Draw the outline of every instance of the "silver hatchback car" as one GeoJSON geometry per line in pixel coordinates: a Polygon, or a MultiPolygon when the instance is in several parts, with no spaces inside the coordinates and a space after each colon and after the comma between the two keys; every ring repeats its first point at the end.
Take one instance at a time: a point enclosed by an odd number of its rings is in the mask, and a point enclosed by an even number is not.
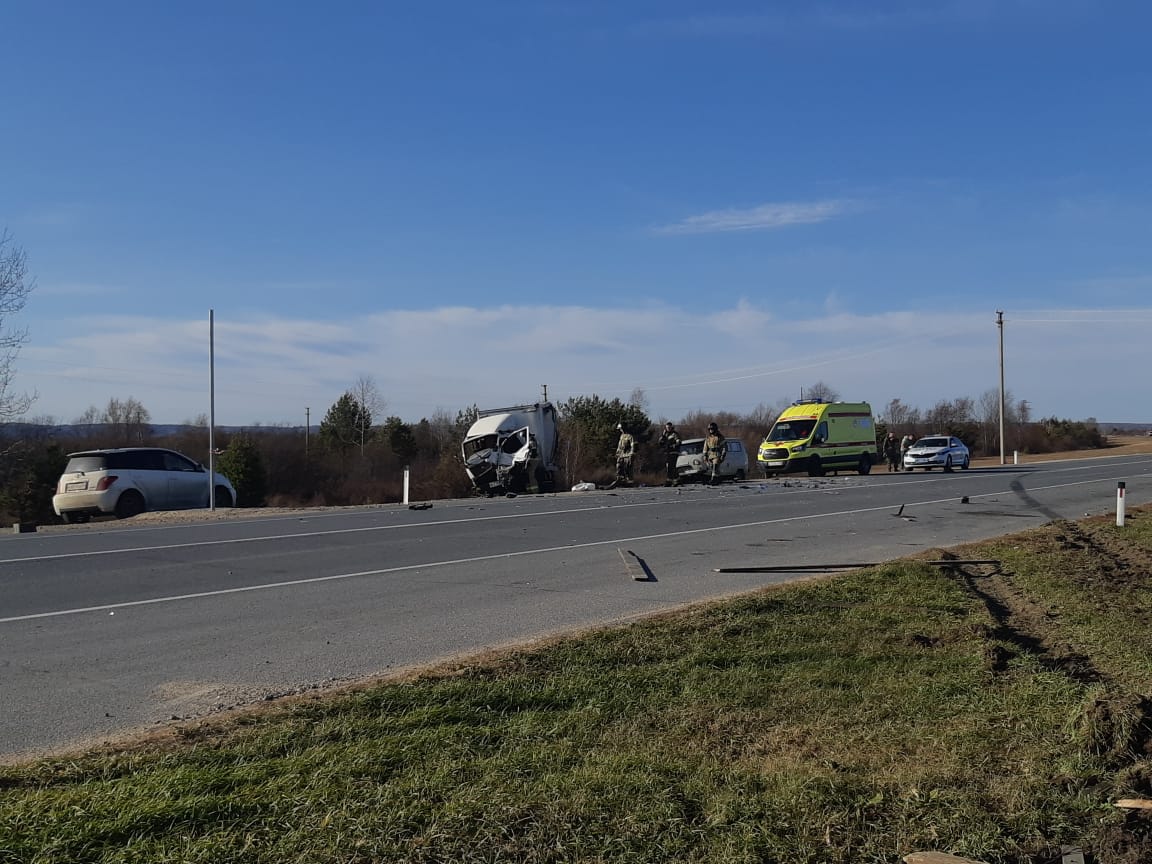
{"type": "Polygon", "coordinates": [[[921,438],[913,444],[904,457],[903,467],[909,471],[919,468],[930,470],[935,467],[941,467],[945,471],[951,471],[955,466],[966,471],[970,464],[970,456],[968,448],[957,437],[944,435],[934,435],[921,438]]]}
{"type": "MultiPolygon", "coordinates": [[[[53,499],[53,510],[67,523],[87,522],[93,515],[112,514],[122,519],[150,510],[173,510],[208,507],[210,493],[207,469],[202,465],[175,451],[159,448],[139,447],[83,451],[70,454],[53,499]]],[[[217,472],[213,481],[216,505],[231,508],[236,500],[235,488],[227,478],[217,472]]]]}

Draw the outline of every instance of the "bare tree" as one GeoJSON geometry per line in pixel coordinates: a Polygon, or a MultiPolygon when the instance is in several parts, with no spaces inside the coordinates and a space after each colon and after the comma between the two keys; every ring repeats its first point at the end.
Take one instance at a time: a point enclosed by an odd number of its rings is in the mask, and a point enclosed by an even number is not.
{"type": "Polygon", "coordinates": [[[458,437],[454,415],[446,409],[438,407],[428,421],[439,452],[443,452],[454,449],[460,442],[458,437]]]}
{"type": "Polygon", "coordinates": [[[988,454],[993,454],[997,448],[999,437],[1000,403],[1000,391],[996,389],[990,389],[982,393],[977,402],[977,419],[981,427],[983,443],[983,453],[988,454]]]}
{"type": "Polygon", "coordinates": [[[840,394],[834,388],[822,381],[819,381],[804,391],[804,399],[819,400],[828,402],[832,402],[836,401],[840,398],[840,394]]]}
{"type": "Polygon", "coordinates": [[[387,404],[383,398],[373,378],[367,375],[360,375],[350,392],[363,411],[357,415],[355,433],[362,456],[367,442],[372,436],[372,419],[382,414],[387,404]]]}
{"type": "Polygon", "coordinates": [[[899,429],[905,429],[909,424],[912,411],[909,406],[905,405],[900,398],[894,398],[888,403],[883,418],[888,426],[890,432],[899,429]]]}
{"type": "Polygon", "coordinates": [[[114,397],[110,398],[101,421],[112,427],[120,443],[142,443],[150,432],[151,413],[137,400],[130,396],[126,400],[122,401],[114,397]]]}
{"type": "Polygon", "coordinates": [[[36,394],[14,393],[11,389],[15,376],[15,363],[21,348],[27,340],[27,329],[10,327],[10,318],[23,310],[28,296],[35,286],[33,281],[26,281],[26,252],[12,243],[10,236],[6,230],[0,234],[0,421],[11,420],[24,414],[36,398],[36,394]]]}

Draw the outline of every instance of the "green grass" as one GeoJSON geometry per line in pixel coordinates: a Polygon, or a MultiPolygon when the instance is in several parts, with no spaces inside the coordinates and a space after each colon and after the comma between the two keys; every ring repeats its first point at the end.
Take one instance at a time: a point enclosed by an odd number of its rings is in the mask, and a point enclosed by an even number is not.
{"type": "Polygon", "coordinates": [[[1099,849],[1099,861],[1136,861],[1114,798],[1149,793],[1147,694],[1151,693],[1152,519],[1138,509],[1127,527],[1058,524],[963,551],[964,557],[1001,558],[1007,586],[1044,622],[1041,645],[997,621],[981,593],[988,577],[961,578],[914,560],[760,593],[429,676],[185,730],[182,740],[0,769],[0,862],[893,862],[913,850],[941,849],[991,862],[1059,860],[1059,844],[1086,843],[1099,849]]]}

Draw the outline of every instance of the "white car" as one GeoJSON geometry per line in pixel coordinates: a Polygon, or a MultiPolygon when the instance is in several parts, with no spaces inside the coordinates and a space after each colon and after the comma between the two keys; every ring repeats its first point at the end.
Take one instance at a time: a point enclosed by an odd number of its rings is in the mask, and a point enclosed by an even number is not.
{"type": "MultiPolygon", "coordinates": [[[[54,512],[68,523],[87,522],[93,515],[112,514],[122,519],[150,510],[173,510],[208,507],[210,493],[207,468],[177,452],[160,448],[132,448],[92,450],[69,454],[67,465],[58,482],[53,501],[54,512]]],[[[236,499],[235,489],[227,478],[217,472],[214,477],[215,505],[232,508],[236,499]]]]}
{"type": "Polygon", "coordinates": [[[922,438],[915,442],[904,456],[903,467],[909,471],[919,468],[930,470],[935,467],[941,467],[945,471],[951,471],[955,466],[966,471],[970,464],[970,456],[968,448],[957,437],[944,435],[935,435],[922,438]]]}
{"type": "MultiPolygon", "coordinates": [[[[677,466],[677,472],[681,482],[704,481],[710,479],[710,471],[704,460],[703,452],[705,439],[700,438],[682,440],[677,466]]],[[[748,467],[748,455],[742,441],[729,437],[725,440],[727,451],[724,461],[720,465],[719,478],[742,481],[746,478],[748,467]]]]}

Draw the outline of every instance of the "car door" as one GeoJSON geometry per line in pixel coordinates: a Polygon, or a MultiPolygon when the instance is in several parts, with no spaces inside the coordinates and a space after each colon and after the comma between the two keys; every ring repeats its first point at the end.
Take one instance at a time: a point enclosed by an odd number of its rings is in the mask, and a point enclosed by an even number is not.
{"type": "Polygon", "coordinates": [[[164,451],[163,456],[164,465],[168,478],[167,484],[170,503],[167,509],[185,509],[203,506],[208,497],[207,474],[200,465],[176,452],[164,451]]]}
{"type": "Polygon", "coordinates": [[[158,451],[145,449],[124,452],[118,455],[118,459],[128,470],[127,474],[130,481],[143,495],[148,510],[163,510],[169,508],[169,493],[167,477],[163,462],[158,451]]]}

